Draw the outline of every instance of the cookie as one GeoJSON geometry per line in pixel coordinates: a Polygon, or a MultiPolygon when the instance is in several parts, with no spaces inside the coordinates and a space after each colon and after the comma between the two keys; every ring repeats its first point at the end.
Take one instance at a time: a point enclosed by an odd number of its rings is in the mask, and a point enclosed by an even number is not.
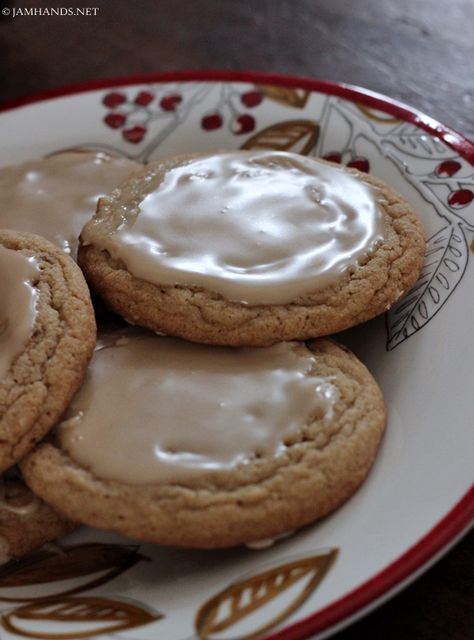
{"type": "Polygon", "coordinates": [[[130,329],[102,337],[92,360],[88,377],[56,432],[27,456],[20,466],[28,485],[51,506],[76,521],[154,543],[201,548],[227,547],[273,538],[319,519],[346,501],[364,480],[374,460],[386,421],[382,394],[368,371],[348,350],[324,338],[306,344],[287,341],[262,349],[210,347],[130,329]]]}
{"type": "Polygon", "coordinates": [[[91,287],[118,313],[131,323],[197,342],[239,346],[263,346],[286,340],[302,340],[338,332],[384,312],[416,282],[424,257],[424,239],[420,222],[408,203],[380,180],[354,170],[291,153],[271,151],[239,151],[205,156],[183,157],[155,162],[126,181],[108,197],[100,199],[95,217],[83,229],[78,259],[91,287]]]}
{"type": "Polygon", "coordinates": [[[76,256],[79,233],[84,225],[94,214],[98,198],[108,193],[131,173],[142,165],[122,157],[114,157],[102,152],[86,151],[69,151],[55,154],[46,158],[29,161],[22,164],[0,167],[0,228],[8,228],[23,232],[31,232],[45,237],[71,255],[76,256]]]}
{"type": "Polygon", "coordinates": [[[0,334],[0,471],[5,470],[23,457],[48,431],[60,418],[83,379],[95,344],[95,321],[88,288],[77,264],[61,250],[39,236],[8,230],[0,230],[0,334]]]}
{"type": "Polygon", "coordinates": [[[49,506],[39,499],[21,482],[17,480],[0,480],[0,564],[22,557],[46,543],[62,537],[70,533],[78,526],[52,510],[49,506]]]}

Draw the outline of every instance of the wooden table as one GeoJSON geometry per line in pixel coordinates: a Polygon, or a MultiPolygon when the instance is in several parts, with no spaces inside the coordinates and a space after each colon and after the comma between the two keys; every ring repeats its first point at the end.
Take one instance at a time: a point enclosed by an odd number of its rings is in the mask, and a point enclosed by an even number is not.
{"type": "MultiPolygon", "coordinates": [[[[251,0],[99,0],[53,0],[39,1],[5,0],[0,7],[98,7],[97,15],[56,17],[24,16],[0,18],[0,99],[4,101],[49,88],[105,77],[184,69],[206,69],[261,70],[303,75],[355,84],[383,93],[412,105],[469,137],[474,139],[474,2],[470,0],[251,0]]],[[[474,614],[472,600],[474,536],[470,534],[425,575],[399,595],[362,620],[336,636],[338,640],[369,638],[389,640],[469,640],[474,637],[474,614]]]]}

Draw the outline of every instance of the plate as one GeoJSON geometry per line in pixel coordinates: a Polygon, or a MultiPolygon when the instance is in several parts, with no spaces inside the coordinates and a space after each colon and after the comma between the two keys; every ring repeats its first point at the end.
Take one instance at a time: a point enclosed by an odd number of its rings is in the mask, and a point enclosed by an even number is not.
{"type": "Polygon", "coordinates": [[[307,79],[255,73],[195,72],[110,80],[52,92],[5,105],[0,116],[0,164],[14,163],[65,149],[84,147],[114,152],[143,161],[188,151],[269,147],[323,157],[370,172],[402,192],[420,213],[428,239],[425,267],[415,288],[387,314],[339,336],[367,364],[384,391],[389,415],[387,429],[378,458],[366,482],[349,502],[324,520],[262,549],[241,548],[224,551],[185,551],[144,544],[87,528],[0,572],[0,604],[5,630],[1,638],[113,638],[127,640],[216,640],[261,638],[279,640],[327,637],[397,591],[430,565],[466,531],[473,513],[472,466],[472,405],[465,388],[474,371],[472,324],[474,313],[474,145],[452,130],[403,105],[359,88],[307,79]]]}

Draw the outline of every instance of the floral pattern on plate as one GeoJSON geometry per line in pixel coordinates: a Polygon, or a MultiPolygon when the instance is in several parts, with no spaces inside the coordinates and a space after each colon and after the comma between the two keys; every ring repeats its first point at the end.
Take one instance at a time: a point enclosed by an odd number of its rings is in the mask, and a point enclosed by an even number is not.
{"type": "Polygon", "coordinates": [[[241,549],[200,552],[134,544],[115,535],[83,528],[56,547],[48,547],[19,562],[0,567],[0,606],[3,623],[2,640],[20,638],[62,638],[99,637],[127,640],[226,640],[233,638],[301,639],[329,633],[340,623],[361,612],[418,571],[468,526],[472,504],[470,446],[471,405],[462,392],[462,382],[473,376],[468,337],[474,306],[466,292],[474,279],[470,253],[474,223],[474,145],[419,113],[363,90],[328,83],[260,74],[198,73],[108,83],[0,113],[0,133],[5,151],[0,154],[1,164],[26,160],[69,148],[90,148],[112,152],[143,161],[188,152],[243,148],[273,148],[322,157],[376,175],[404,194],[420,213],[428,238],[425,268],[411,293],[391,309],[384,320],[376,320],[355,330],[347,341],[380,381],[390,410],[386,435],[378,459],[367,481],[348,503],[323,521],[259,551],[241,549]]]}

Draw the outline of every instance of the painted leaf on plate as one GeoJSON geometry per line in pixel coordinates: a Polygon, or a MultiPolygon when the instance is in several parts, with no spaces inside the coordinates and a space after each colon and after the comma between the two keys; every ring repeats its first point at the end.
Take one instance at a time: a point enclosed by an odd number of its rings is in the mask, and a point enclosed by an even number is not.
{"type": "Polygon", "coordinates": [[[319,134],[319,126],[317,122],[309,120],[291,120],[277,123],[260,131],[244,142],[240,149],[272,149],[280,151],[291,151],[304,155],[308,155],[313,149],[317,142],[319,134]]]}
{"type": "Polygon", "coordinates": [[[281,622],[300,606],[312,593],[324,577],[337,556],[337,549],[333,548],[314,556],[304,558],[283,564],[236,582],[206,602],[199,610],[196,616],[195,626],[200,640],[211,640],[219,633],[235,625],[244,618],[262,607],[297,583],[301,582],[301,588],[298,593],[278,614],[250,633],[243,636],[239,636],[239,640],[249,640],[281,622]]]}
{"type": "Polygon", "coordinates": [[[402,122],[401,120],[386,113],[382,111],[370,108],[365,105],[361,103],[356,103],[357,108],[365,115],[368,119],[378,123],[385,124],[396,124],[402,122]]]}
{"type": "Polygon", "coordinates": [[[306,90],[288,87],[268,85],[263,85],[257,84],[257,89],[268,98],[284,105],[301,109],[305,107],[311,92],[306,90]]]}
{"type": "Polygon", "coordinates": [[[25,637],[52,640],[67,640],[96,637],[103,634],[117,632],[151,623],[162,618],[162,614],[146,609],[137,603],[126,600],[95,597],[75,597],[67,598],[45,599],[19,607],[7,613],[2,616],[2,623],[5,629],[12,633],[25,637]],[[48,630],[43,632],[44,626],[44,622],[48,622],[48,630]],[[34,629],[34,622],[38,622],[41,627],[34,629]]]}
{"type": "MultiPolygon", "coordinates": [[[[87,543],[79,545],[63,546],[46,546],[17,561],[12,561],[0,568],[0,588],[21,587],[48,583],[76,578],[83,578],[92,575],[96,576],[100,572],[105,572],[102,576],[96,577],[81,583],[81,585],[67,591],[67,593],[74,593],[95,587],[106,582],[129,568],[141,560],[147,559],[138,552],[138,547],[133,545],[107,544],[101,543],[87,543]]],[[[24,601],[20,599],[6,597],[0,594],[0,601],[24,601]]]]}
{"type": "Polygon", "coordinates": [[[416,284],[407,295],[391,308],[387,315],[387,350],[391,350],[420,329],[429,322],[445,303],[462,278],[468,262],[469,255],[467,242],[461,225],[448,225],[432,236],[427,243],[424,267],[416,284]]]}
{"type": "Polygon", "coordinates": [[[403,123],[399,127],[395,127],[392,132],[386,134],[386,140],[382,141],[382,146],[386,148],[390,156],[395,155],[403,170],[407,169],[404,161],[407,157],[410,164],[410,159],[415,158],[422,161],[429,159],[444,158],[452,153],[449,148],[444,145],[436,138],[428,134],[423,132],[416,126],[403,123]],[[394,148],[390,151],[390,147],[394,148]]]}

